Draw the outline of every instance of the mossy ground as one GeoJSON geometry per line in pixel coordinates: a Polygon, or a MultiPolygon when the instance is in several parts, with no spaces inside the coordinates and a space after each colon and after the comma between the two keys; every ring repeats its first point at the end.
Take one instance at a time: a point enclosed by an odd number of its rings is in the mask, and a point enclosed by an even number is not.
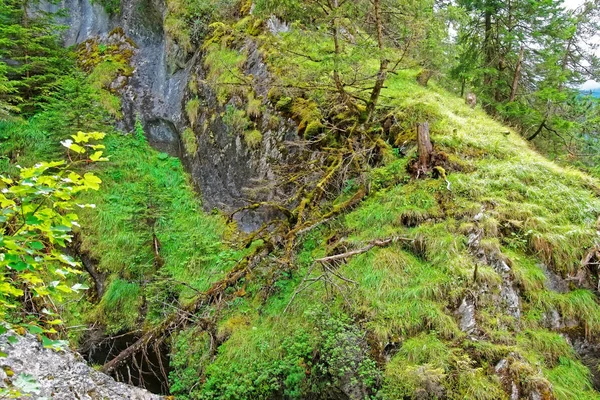
{"type": "MultiPolygon", "coordinates": [[[[369,194],[359,206],[303,235],[295,251],[292,271],[274,271],[265,265],[277,265],[277,252],[255,271],[216,310],[208,310],[217,331],[204,333],[192,324],[172,337],[171,389],[178,398],[334,398],[350,388],[373,398],[396,399],[426,395],[456,399],[496,399],[509,397],[494,368],[501,359],[510,360],[510,372],[522,388],[550,385],[557,399],[600,398],[591,385],[590,373],[569,344],[566,333],[597,340],[600,329],[600,308],[595,293],[571,283],[567,293],[553,291],[541,263],[558,276],[572,278],[581,268],[581,258],[597,242],[598,181],[576,170],[558,166],[532,150],[520,136],[432,82],[427,89],[416,84],[417,71],[407,70],[390,75],[380,101],[398,120],[388,139],[389,153],[383,166],[367,171],[369,194]],[[451,187],[442,179],[416,179],[407,171],[414,154],[414,123],[429,120],[435,149],[449,160],[445,173],[451,187]],[[482,246],[510,261],[510,276],[520,296],[521,319],[506,314],[498,297],[504,277],[474,257],[468,245],[468,236],[475,228],[483,230],[482,246]],[[322,267],[311,268],[316,258],[363,246],[371,240],[397,236],[415,239],[368,251],[335,267],[347,281],[334,278],[337,287],[319,282],[297,293],[310,268],[313,279],[323,274],[322,267]],[[476,341],[461,331],[455,310],[466,296],[476,297],[476,341]],[[567,332],[553,332],[544,326],[544,313],[553,310],[575,325],[567,332]]],[[[101,322],[110,334],[158,322],[228,272],[245,251],[235,251],[227,244],[228,228],[221,216],[205,214],[178,160],[150,149],[140,131],[132,135],[110,134],[106,140],[109,162],[94,171],[103,179],[102,189],[85,200],[97,205],[82,214],[82,246],[107,276],[107,292],[97,305],[87,307],[80,319],[101,322]]],[[[234,94],[249,99],[244,111],[228,105],[223,116],[232,132],[243,134],[250,143],[258,143],[258,135],[251,130],[249,117],[257,116],[261,107],[237,85],[246,56],[230,48],[232,34],[226,25],[218,25],[204,50],[208,82],[220,88],[217,99],[225,105],[234,94]],[[235,74],[222,73],[222,64],[235,74]]],[[[12,137],[1,145],[11,161],[30,163],[53,154],[52,136],[31,126],[1,124],[0,137],[12,137]]],[[[303,98],[295,93],[270,93],[269,100],[284,115],[292,114],[311,136],[323,130],[314,122],[326,115],[325,93],[317,91],[303,98]]],[[[268,37],[259,37],[268,65],[283,84],[324,76],[332,61],[319,62],[279,55],[268,37]]],[[[284,43],[317,58],[331,47],[318,35],[294,36],[293,30],[284,43]]],[[[347,182],[347,189],[334,205],[353,194],[355,182],[347,182]]],[[[190,122],[198,111],[194,102],[189,106],[190,122]]],[[[374,63],[365,62],[365,71],[377,69],[374,63]]],[[[256,21],[246,20],[243,26],[257,27],[256,21]]],[[[355,48],[354,58],[367,57],[355,48]]],[[[188,140],[188,152],[193,153],[193,140],[188,140]]]]}
{"type": "MultiPolygon", "coordinates": [[[[370,371],[364,376],[378,383],[365,387],[385,399],[413,397],[430,389],[450,398],[496,399],[509,397],[493,367],[502,359],[517,357],[511,366],[522,386],[549,384],[557,398],[600,398],[591,385],[590,374],[562,334],[545,329],[542,316],[549,310],[557,310],[564,319],[574,319],[590,338],[598,336],[600,309],[594,292],[573,287],[565,294],[551,290],[541,262],[560,277],[572,276],[579,270],[582,257],[597,241],[596,222],[600,209],[597,181],[577,170],[560,167],[538,154],[516,133],[432,83],[428,89],[416,84],[412,70],[391,77],[382,95],[395,112],[430,121],[434,148],[445,153],[454,166],[446,171],[451,190],[442,179],[412,179],[405,166],[412,155],[410,129],[397,131],[407,138],[405,158],[392,158],[385,166],[369,171],[371,194],[357,209],[304,236],[294,272],[286,279],[279,279],[266,301],[258,284],[247,288],[247,295],[229,306],[221,320],[227,334],[212,363],[181,359],[171,377],[178,386],[183,376],[204,376],[206,384],[191,391],[191,398],[262,398],[284,393],[300,397],[313,393],[307,384],[323,367],[324,350],[318,321],[307,318],[317,306],[330,319],[350,317],[350,325],[359,329],[384,375],[370,371]],[[298,294],[285,313],[285,309],[314,259],[340,248],[359,247],[372,240],[393,236],[417,238],[414,244],[398,244],[357,256],[339,268],[339,272],[352,282],[343,292],[326,290],[321,282],[298,294]],[[476,223],[484,232],[484,244],[510,260],[511,274],[521,298],[522,317],[518,320],[505,314],[496,299],[502,279],[498,273],[473,257],[468,247],[468,234],[475,225],[474,217],[483,210],[483,218],[476,223]],[[475,343],[460,330],[455,312],[462,298],[479,291],[488,293],[479,295],[476,318],[480,333],[475,343]],[[305,373],[301,378],[280,365],[305,365],[305,373]],[[296,354],[290,350],[289,340],[312,348],[296,354]],[[414,104],[419,104],[419,116],[413,116],[414,104]],[[392,359],[385,363],[385,353],[392,359]]],[[[185,398],[189,386],[181,385],[175,392],[185,398]]],[[[174,343],[179,347],[186,336],[185,331],[174,343]]],[[[313,268],[314,278],[322,272],[313,268]]],[[[331,386],[342,384],[332,378],[331,386]]]]}

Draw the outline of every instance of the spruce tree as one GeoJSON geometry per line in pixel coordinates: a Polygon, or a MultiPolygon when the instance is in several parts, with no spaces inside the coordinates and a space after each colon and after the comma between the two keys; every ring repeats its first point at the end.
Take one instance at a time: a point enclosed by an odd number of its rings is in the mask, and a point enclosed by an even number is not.
{"type": "Polygon", "coordinates": [[[72,60],[68,55],[68,51],[61,46],[60,39],[60,29],[54,22],[54,15],[40,10],[36,7],[36,3],[30,0],[5,0],[0,3],[0,60],[3,65],[0,69],[0,77],[5,69],[5,79],[4,84],[8,89],[0,90],[0,101],[18,109],[23,115],[28,116],[39,110],[38,102],[43,95],[47,93],[56,82],[72,65],[72,60]]]}

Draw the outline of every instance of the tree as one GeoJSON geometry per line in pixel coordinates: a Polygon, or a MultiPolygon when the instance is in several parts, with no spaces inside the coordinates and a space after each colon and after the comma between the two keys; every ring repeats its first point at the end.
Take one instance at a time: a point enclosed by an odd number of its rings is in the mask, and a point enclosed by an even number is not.
{"type": "Polygon", "coordinates": [[[37,114],[34,118],[42,127],[51,132],[70,133],[81,131],[92,131],[104,129],[111,117],[102,105],[102,96],[100,92],[104,89],[95,87],[89,83],[89,79],[84,72],[76,71],[59,79],[54,86],[53,91],[47,95],[42,97],[43,101],[41,104],[42,112],[37,114]]]}
{"type": "Polygon", "coordinates": [[[44,345],[51,347],[59,344],[44,335],[57,333],[55,326],[62,324],[54,301],[60,300],[63,295],[85,289],[82,284],[69,284],[69,276],[80,273],[78,263],[64,250],[73,237],[73,230],[77,225],[76,209],[94,206],[78,203],[77,197],[80,192],[99,189],[101,180],[89,172],[81,174],[74,167],[88,163],[107,160],[102,155],[103,145],[97,143],[105,134],[97,132],[87,133],[80,132],[61,142],[68,150],[68,161],[42,162],[28,168],[21,168],[17,177],[0,176],[0,333],[5,333],[7,328],[42,335],[44,345]]]}
{"type": "Polygon", "coordinates": [[[581,127],[582,97],[576,87],[587,79],[597,79],[600,73],[598,58],[594,53],[596,47],[590,39],[600,29],[600,8],[597,1],[587,1],[576,10],[564,10],[560,1],[482,0],[472,1],[462,0],[458,3],[470,17],[459,22],[458,42],[460,61],[450,74],[461,83],[461,96],[467,84],[474,86],[486,110],[519,127],[524,136],[539,143],[546,134],[550,135],[549,139],[571,155],[576,154],[581,127]]]}
{"type": "Polygon", "coordinates": [[[6,0],[0,3],[0,61],[5,71],[5,76],[11,89],[10,91],[0,91],[0,100],[28,116],[37,111],[36,100],[47,92],[58,79],[72,66],[68,51],[61,46],[59,38],[60,29],[54,22],[54,14],[32,9],[36,2],[29,0],[6,0]]]}

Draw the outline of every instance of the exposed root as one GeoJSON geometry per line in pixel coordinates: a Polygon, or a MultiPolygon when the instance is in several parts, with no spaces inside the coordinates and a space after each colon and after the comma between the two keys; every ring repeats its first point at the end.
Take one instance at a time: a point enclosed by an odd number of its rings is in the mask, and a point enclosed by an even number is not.
{"type": "MultiPolygon", "coordinates": [[[[113,371],[134,355],[146,349],[150,346],[159,344],[174,331],[182,328],[192,321],[189,315],[194,315],[204,307],[215,304],[221,301],[224,295],[226,289],[235,285],[243,278],[247,276],[260,261],[272,251],[273,247],[269,243],[256,248],[251,254],[245,257],[236,266],[224,279],[213,284],[210,289],[198,296],[194,302],[168,318],[161,324],[143,335],[133,344],[120,353],[110,361],[103,365],[102,372],[109,373],[113,371]]],[[[202,330],[211,330],[214,324],[211,319],[199,317],[193,318],[193,322],[199,326],[202,330]]]]}

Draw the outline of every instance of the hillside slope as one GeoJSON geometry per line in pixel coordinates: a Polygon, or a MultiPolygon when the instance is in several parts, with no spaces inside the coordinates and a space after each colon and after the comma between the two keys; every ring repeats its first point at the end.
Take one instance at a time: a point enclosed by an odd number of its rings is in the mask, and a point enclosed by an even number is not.
{"type": "MultiPolygon", "coordinates": [[[[494,399],[600,399],[600,304],[598,300],[600,182],[577,170],[558,166],[531,149],[518,134],[432,81],[425,87],[416,82],[422,70],[401,68],[386,78],[374,117],[361,102],[361,86],[338,90],[332,83],[333,70],[368,81],[379,72],[370,42],[346,46],[347,65],[333,59],[330,32],[303,24],[288,24],[249,2],[235,3],[236,12],[206,27],[201,43],[185,52],[185,13],[176,4],[141,3],[131,0],[122,3],[121,15],[106,16],[99,6],[87,7],[84,21],[99,21],[100,29],[70,27],[69,36],[79,38],[78,59],[96,79],[101,66],[112,65],[119,88],[103,82],[125,115],[116,124],[128,134],[106,126],[108,163],[89,166],[103,181],[101,189],[83,199],[97,206],[81,211],[79,235],[69,250],[78,256],[89,275],[80,279],[93,288],[87,297],[58,304],[67,326],[85,326],[68,332],[89,358],[122,380],[133,370],[135,383],[143,384],[143,375],[153,375],[179,399],[401,399],[405,398],[494,399]],[[433,144],[433,162],[427,172],[417,169],[416,125],[428,122],[433,144]],[[160,53],[160,62],[143,63],[154,50],[160,53]],[[163,365],[160,353],[168,353],[170,365],[163,365]]],[[[1,173],[11,173],[11,168],[61,156],[58,133],[48,131],[35,120],[0,122],[1,173]]]]}
{"type": "Polygon", "coordinates": [[[406,167],[413,153],[395,159],[369,173],[370,195],[357,208],[302,236],[295,272],[266,289],[255,283],[246,288],[246,296],[229,305],[219,323],[220,347],[213,357],[199,357],[197,352],[209,349],[209,336],[190,329],[178,335],[174,348],[173,392],[225,398],[255,398],[299,395],[318,398],[363,398],[380,386],[380,398],[545,398],[598,398],[591,381],[598,364],[594,342],[600,328],[600,309],[595,292],[597,273],[594,263],[581,264],[597,242],[597,218],[600,205],[597,182],[578,171],[559,167],[533,151],[518,135],[439,88],[421,88],[409,74],[392,79],[386,92],[401,110],[421,110],[432,124],[434,147],[448,156],[446,172],[450,186],[442,179],[413,179],[406,167]],[[363,248],[373,241],[396,237],[407,238],[380,248],[326,266],[314,262],[316,258],[363,248]],[[192,388],[198,376],[205,376],[206,384],[192,388]]]}

